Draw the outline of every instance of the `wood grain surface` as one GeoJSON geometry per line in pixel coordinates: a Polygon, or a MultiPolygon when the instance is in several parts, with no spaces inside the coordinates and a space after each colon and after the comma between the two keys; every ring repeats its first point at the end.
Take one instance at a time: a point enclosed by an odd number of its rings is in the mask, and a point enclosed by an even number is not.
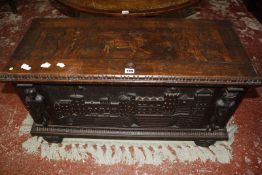
{"type": "Polygon", "coordinates": [[[11,60],[0,73],[0,80],[7,81],[76,82],[110,82],[151,83],[158,82],[167,83],[200,84],[204,83],[208,84],[212,83],[223,84],[252,84],[261,85],[261,79],[254,70],[252,65],[230,23],[226,21],[186,20],[155,18],[141,18],[137,19],[133,18],[92,18],[88,19],[35,19],[28,31],[14,53],[11,60]],[[135,70],[135,74],[125,74],[125,68],[131,68],[135,70]],[[46,62],[52,64],[47,69],[40,66],[46,62]],[[30,65],[30,70],[21,69],[22,64],[30,65]],[[55,65],[61,62],[66,66],[62,68],[55,65]]]}
{"type": "Polygon", "coordinates": [[[81,12],[88,13],[100,14],[112,16],[121,16],[125,15],[132,16],[153,16],[162,14],[175,12],[195,5],[201,1],[202,0],[164,0],[166,1],[160,0],[145,0],[141,1],[129,0],[91,0],[59,0],[57,1],[69,7],[81,12]]]}

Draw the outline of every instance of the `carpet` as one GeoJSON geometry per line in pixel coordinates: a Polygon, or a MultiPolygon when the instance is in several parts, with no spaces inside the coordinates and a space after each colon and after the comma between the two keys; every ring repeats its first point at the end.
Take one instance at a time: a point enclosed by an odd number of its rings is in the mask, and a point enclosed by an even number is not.
{"type": "Polygon", "coordinates": [[[232,158],[232,149],[231,145],[234,140],[234,135],[237,130],[237,126],[232,120],[228,123],[227,128],[229,135],[229,141],[219,141],[207,148],[196,146],[193,141],[159,141],[137,140],[119,140],[97,139],[64,138],[61,144],[48,143],[41,137],[36,136],[32,137],[29,136],[31,127],[33,123],[31,116],[27,115],[20,128],[19,134],[20,136],[27,135],[28,139],[21,146],[26,150],[28,154],[35,154],[47,159],[52,160],[86,161],[89,159],[93,159],[98,165],[112,165],[120,163],[124,163],[130,165],[141,165],[145,164],[160,165],[165,161],[176,162],[186,162],[184,161],[192,162],[198,160],[204,162],[209,161],[222,163],[224,164],[229,163],[232,158]]]}

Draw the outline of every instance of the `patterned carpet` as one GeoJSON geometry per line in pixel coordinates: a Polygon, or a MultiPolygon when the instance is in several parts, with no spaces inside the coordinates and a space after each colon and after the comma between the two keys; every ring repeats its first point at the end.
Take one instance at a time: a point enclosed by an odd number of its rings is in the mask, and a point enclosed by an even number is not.
{"type": "Polygon", "coordinates": [[[192,162],[198,160],[204,162],[208,161],[217,162],[224,164],[230,163],[232,156],[232,150],[231,145],[234,140],[234,135],[238,127],[232,122],[229,123],[227,128],[229,135],[229,141],[219,141],[207,148],[196,146],[193,141],[160,141],[126,140],[114,140],[92,139],[65,138],[61,144],[49,144],[40,137],[31,137],[29,136],[31,127],[34,122],[29,114],[23,122],[19,132],[19,136],[25,135],[30,137],[21,145],[29,154],[36,154],[44,158],[51,160],[59,160],[82,161],[93,159],[97,164],[104,165],[112,165],[120,163],[124,163],[130,165],[141,165],[145,164],[160,165],[165,161],[176,162],[192,162]]]}

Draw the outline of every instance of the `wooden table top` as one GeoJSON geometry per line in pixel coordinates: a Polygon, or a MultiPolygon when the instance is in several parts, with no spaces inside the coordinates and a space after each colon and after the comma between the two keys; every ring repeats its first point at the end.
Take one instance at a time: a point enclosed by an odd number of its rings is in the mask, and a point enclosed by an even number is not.
{"type": "Polygon", "coordinates": [[[133,16],[153,16],[162,14],[167,13],[171,14],[179,10],[183,9],[188,8],[197,4],[201,1],[199,0],[164,0],[166,1],[160,0],[136,0],[138,1],[132,0],[91,0],[93,1],[87,0],[57,0],[61,3],[80,12],[99,14],[114,16],[126,16],[124,15],[133,16]]]}
{"type": "Polygon", "coordinates": [[[232,27],[230,23],[226,21],[186,20],[159,18],[90,18],[88,19],[35,19],[28,31],[16,49],[10,61],[5,68],[0,71],[0,80],[4,81],[19,82],[90,83],[146,83],[181,84],[202,84],[241,85],[262,85],[262,79],[258,76],[232,27]],[[134,73],[126,72],[127,69],[131,69],[134,73]]]}

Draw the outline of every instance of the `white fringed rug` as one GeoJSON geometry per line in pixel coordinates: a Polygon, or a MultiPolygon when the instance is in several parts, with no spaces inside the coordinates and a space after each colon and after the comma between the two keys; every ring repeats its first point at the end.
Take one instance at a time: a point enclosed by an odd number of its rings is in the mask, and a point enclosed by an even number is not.
{"type": "MultiPolygon", "coordinates": [[[[98,164],[111,165],[119,163],[124,163],[129,165],[136,164],[140,165],[147,164],[160,165],[163,161],[178,162],[182,162],[186,161],[190,162],[198,160],[205,162],[208,161],[224,163],[229,163],[232,158],[232,150],[231,145],[234,139],[234,135],[237,130],[237,126],[231,121],[227,127],[229,134],[229,141],[219,141],[208,148],[205,148],[197,146],[191,141],[161,141],[127,140],[115,140],[91,139],[65,138],[61,144],[49,144],[40,137],[30,137],[21,146],[30,154],[36,154],[44,158],[52,160],[86,161],[92,159],[98,164]]],[[[20,128],[19,135],[30,135],[30,131],[33,121],[30,115],[28,115],[20,128]]]]}

